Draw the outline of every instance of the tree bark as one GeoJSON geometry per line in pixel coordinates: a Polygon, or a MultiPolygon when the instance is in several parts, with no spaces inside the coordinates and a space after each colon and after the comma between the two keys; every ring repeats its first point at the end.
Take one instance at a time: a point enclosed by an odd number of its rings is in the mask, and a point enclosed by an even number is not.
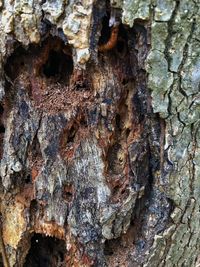
{"type": "Polygon", "coordinates": [[[35,0],[9,1],[0,1],[1,26],[0,33],[0,110],[1,162],[0,169],[1,225],[0,234],[1,266],[19,267],[52,266],[119,266],[136,267],[140,266],[191,267],[199,266],[200,210],[200,187],[199,128],[200,44],[199,36],[200,10],[198,1],[175,1],[171,0],[157,1],[122,0],[100,1],[91,0],[79,1],[72,0],[40,1],[35,0]]]}

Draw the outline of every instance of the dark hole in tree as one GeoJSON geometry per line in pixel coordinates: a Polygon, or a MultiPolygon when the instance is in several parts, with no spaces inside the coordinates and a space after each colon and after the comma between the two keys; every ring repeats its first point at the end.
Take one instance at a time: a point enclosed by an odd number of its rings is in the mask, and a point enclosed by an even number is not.
{"type": "Polygon", "coordinates": [[[0,133],[5,133],[5,127],[2,125],[0,125],[0,133]]]}
{"type": "Polygon", "coordinates": [[[121,118],[119,114],[116,114],[115,120],[116,122],[116,126],[119,130],[121,127],[121,118]]]}
{"type": "Polygon", "coordinates": [[[131,131],[128,127],[128,129],[126,129],[126,137],[128,138],[129,135],[131,131]]]}
{"type": "Polygon", "coordinates": [[[2,105],[0,103],[0,115],[2,115],[4,111],[4,109],[2,105]]]}
{"type": "Polygon", "coordinates": [[[31,151],[33,160],[35,160],[39,158],[42,158],[42,154],[41,152],[39,140],[38,141],[37,135],[36,135],[33,140],[32,146],[31,147],[31,151]]]}
{"type": "Polygon", "coordinates": [[[102,23],[102,27],[101,34],[99,41],[99,45],[106,43],[109,40],[111,32],[111,28],[109,26],[109,16],[105,16],[103,19],[102,23]]]}
{"type": "Polygon", "coordinates": [[[123,51],[124,47],[124,42],[120,41],[117,43],[117,48],[118,52],[122,53],[121,52],[123,51]]]}
{"type": "Polygon", "coordinates": [[[2,256],[0,254],[0,267],[4,267],[3,262],[2,256]]]}
{"type": "Polygon", "coordinates": [[[119,27],[119,39],[118,37],[119,46],[121,46],[121,47],[125,45],[126,45],[126,44],[128,41],[128,27],[126,27],[122,24],[120,24],[119,27]]]}
{"type": "Polygon", "coordinates": [[[67,184],[69,185],[65,185],[63,189],[62,195],[63,199],[64,199],[68,202],[71,202],[73,197],[73,190],[74,192],[73,187],[71,184],[67,184]]]}
{"type": "Polygon", "coordinates": [[[32,175],[28,174],[25,179],[25,182],[26,184],[31,183],[31,176],[32,175]]]}
{"type": "Polygon", "coordinates": [[[112,194],[115,195],[119,192],[120,188],[120,186],[118,185],[114,187],[113,190],[112,194]]]}
{"type": "Polygon", "coordinates": [[[64,192],[63,194],[63,198],[69,202],[72,200],[73,194],[70,192],[64,192]]]}
{"type": "Polygon", "coordinates": [[[128,82],[128,80],[127,79],[123,79],[122,81],[122,85],[126,85],[128,82]]]}
{"type": "Polygon", "coordinates": [[[36,212],[37,210],[38,205],[36,200],[35,199],[31,201],[30,207],[30,211],[36,212]]]}
{"type": "Polygon", "coordinates": [[[60,57],[60,53],[57,52],[52,50],[53,51],[50,51],[49,57],[47,61],[43,67],[43,71],[46,76],[49,77],[54,76],[59,73],[60,63],[61,58],[60,57]]]}
{"type": "Polygon", "coordinates": [[[47,78],[54,77],[59,78],[59,80],[61,80],[65,81],[67,77],[69,80],[69,78],[73,71],[73,61],[71,56],[67,55],[61,50],[57,51],[52,50],[49,52],[49,56],[42,68],[43,73],[47,78]]]}
{"type": "Polygon", "coordinates": [[[7,60],[4,68],[6,75],[6,79],[10,87],[10,80],[13,81],[18,77],[20,73],[24,72],[29,74],[29,77],[33,77],[35,75],[43,75],[48,78],[52,78],[56,79],[56,81],[65,83],[68,82],[71,75],[73,71],[73,61],[70,47],[66,45],[59,37],[54,37],[50,36],[49,38],[45,39],[40,47],[37,45],[31,43],[28,49],[24,49],[19,43],[18,46],[7,60]],[[46,55],[48,57],[46,60],[46,55]]]}
{"type": "Polygon", "coordinates": [[[65,246],[65,242],[56,238],[50,237],[46,237],[40,234],[34,234],[34,235],[31,240],[31,247],[27,255],[25,260],[24,267],[54,267],[65,266],[64,263],[64,257],[66,250],[65,246]]]}
{"type": "Polygon", "coordinates": [[[34,199],[33,199],[30,204],[30,220],[32,224],[34,224],[34,220],[35,216],[36,213],[38,208],[38,204],[36,200],[34,199]]]}
{"type": "Polygon", "coordinates": [[[84,127],[87,127],[87,121],[85,117],[83,117],[80,121],[80,125],[84,127]]]}
{"type": "Polygon", "coordinates": [[[72,126],[69,132],[69,134],[67,140],[67,144],[74,142],[74,139],[77,131],[77,127],[72,126]]]}
{"type": "Polygon", "coordinates": [[[126,52],[125,48],[126,50],[126,46],[124,45],[126,45],[124,41],[120,40],[122,41],[118,41],[117,44],[117,51],[122,54],[123,54],[126,52]]]}
{"type": "Polygon", "coordinates": [[[122,196],[123,195],[127,192],[126,191],[125,189],[121,191],[122,196]]]}
{"type": "Polygon", "coordinates": [[[64,256],[63,252],[59,252],[59,254],[61,262],[65,261],[64,260],[64,256]]]}
{"type": "Polygon", "coordinates": [[[114,251],[113,253],[113,249],[110,241],[108,240],[106,240],[104,246],[104,254],[105,256],[109,256],[113,255],[114,251]]]}

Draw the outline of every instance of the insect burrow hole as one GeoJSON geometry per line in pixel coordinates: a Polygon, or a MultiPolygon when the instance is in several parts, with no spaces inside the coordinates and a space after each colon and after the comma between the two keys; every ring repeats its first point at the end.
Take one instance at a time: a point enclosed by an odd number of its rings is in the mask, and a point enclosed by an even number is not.
{"type": "Polygon", "coordinates": [[[98,46],[99,44],[99,46],[108,42],[111,34],[111,27],[109,27],[109,16],[104,16],[102,21],[102,25],[101,34],[99,40],[98,46]]]}
{"type": "Polygon", "coordinates": [[[126,27],[122,24],[120,24],[119,27],[118,39],[117,42],[116,47],[115,49],[118,54],[125,55],[127,53],[128,45],[128,36],[126,27]]]}
{"type": "Polygon", "coordinates": [[[65,241],[54,237],[47,237],[44,235],[36,233],[34,233],[31,239],[31,246],[26,257],[25,262],[23,266],[26,267],[42,266],[45,267],[51,266],[53,267],[60,266],[64,266],[65,256],[66,252],[65,241]]]}
{"type": "Polygon", "coordinates": [[[45,76],[46,78],[50,78],[59,82],[65,82],[63,83],[69,82],[69,80],[73,72],[73,63],[72,52],[70,46],[64,44],[59,38],[55,39],[55,38],[49,40],[50,44],[45,44],[49,46],[48,56],[45,57],[45,61],[41,67],[41,74],[45,76]]]}

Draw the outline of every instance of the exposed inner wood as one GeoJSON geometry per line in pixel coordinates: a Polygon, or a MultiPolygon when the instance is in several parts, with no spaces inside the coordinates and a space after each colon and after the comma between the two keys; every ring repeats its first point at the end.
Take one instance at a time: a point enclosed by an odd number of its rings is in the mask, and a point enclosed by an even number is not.
{"type": "MultiPolygon", "coordinates": [[[[148,28],[146,22],[136,22],[132,29],[120,24],[115,32],[109,28],[108,21],[105,17],[99,42],[99,50],[96,61],[89,61],[85,70],[74,68],[71,47],[57,37],[48,37],[40,46],[30,45],[28,51],[19,46],[8,59],[4,69],[11,82],[7,81],[7,97],[12,99],[7,116],[11,117],[0,124],[0,131],[3,140],[6,127],[15,128],[15,134],[7,137],[14,148],[14,153],[21,164],[21,169],[13,171],[9,181],[2,180],[5,190],[9,190],[10,194],[5,194],[2,205],[4,241],[8,254],[10,245],[19,266],[84,266],[102,266],[106,261],[109,266],[124,266],[130,254],[135,267],[142,263],[142,257],[151,245],[153,236],[164,228],[168,221],[169,201],[156,190],[156,172],[160,171],[164,155],[159,146],[163,141],[161,134],[164,130],[159,117],[152,113],[150,94],[146,85],[147,76],[144,66],[149,47],[147,43],[148,28]],[[161,211],[151,209],[157,200],[164,204],[161,211]],[[9,226],[7,221],[12,220],[12,216],[17,216],[16,225],[9,226]],[[8,210],[16,209],[16,215],[8,214],[8,210]],[[160,225],[155,226],[158,220],[160,225]],[[9,204],[9,209],[4,207],[9,204]],[[16,236],[12,236],[17,231],[16,236]]],[[[3,161],[8,156],[2,151],[3,161]]],[[[4,111],[0,112],[2,120],[4,111]]]]}

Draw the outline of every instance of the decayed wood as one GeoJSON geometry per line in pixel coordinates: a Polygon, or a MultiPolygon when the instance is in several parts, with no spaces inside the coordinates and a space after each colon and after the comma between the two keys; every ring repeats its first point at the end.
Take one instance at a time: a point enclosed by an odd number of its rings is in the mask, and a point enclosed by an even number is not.
{"type": "Polygon", "coordinates": [[[6,251],[3,239],[2,230],[2,223],[0,223],[0,249],[2,257],[4,267],[10,267],[6,251]]]}

